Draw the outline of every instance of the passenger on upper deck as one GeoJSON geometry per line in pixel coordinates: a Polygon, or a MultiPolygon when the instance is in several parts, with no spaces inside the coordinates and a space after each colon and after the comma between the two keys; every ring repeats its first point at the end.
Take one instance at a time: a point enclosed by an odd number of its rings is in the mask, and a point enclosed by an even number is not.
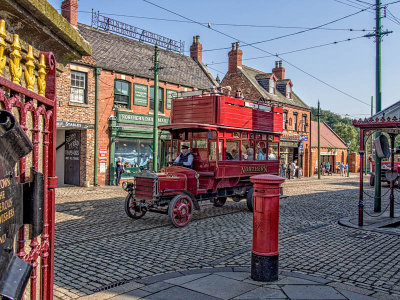
{"type": "Polygon", "coordinates": [[[181,164],[185,167],[192,169],[193,167],[193,160],[194,158],[192,154],[188,151],[189,147],[185,145],[182,145],[180,155],[175,159],[174,163],[177,164],[181,164]]]}

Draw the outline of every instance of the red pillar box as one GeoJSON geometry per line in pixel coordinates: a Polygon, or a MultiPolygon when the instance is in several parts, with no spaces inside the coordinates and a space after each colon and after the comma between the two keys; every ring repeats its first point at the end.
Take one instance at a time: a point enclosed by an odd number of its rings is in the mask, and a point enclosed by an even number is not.
{"type": "Polygon", "coordinates": [[[257,281],[268,282],[278,280],[278,240],[279,218],[279,208],[280,184],[284,182],[284,178],[273,175],[264,174],[253,176],[250,179],[253,184],[254,191],[253,198],[254,203],[253,224],[253,243],[251,265],[251,278],[257,281]]]}

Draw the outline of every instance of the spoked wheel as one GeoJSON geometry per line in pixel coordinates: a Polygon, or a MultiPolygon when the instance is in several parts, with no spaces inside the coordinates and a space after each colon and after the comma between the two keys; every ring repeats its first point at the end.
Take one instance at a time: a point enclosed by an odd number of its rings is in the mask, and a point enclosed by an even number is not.
{"type": "Polygon", "coordinates": [[[179,194],[172,199],[169,204],[168,213],[170,219],[173,225],[177,227],[183,227],[187,225],[192,218],[193,208],[193,203],[189,195],[183,194],[179,194]]]}
{"type": "Polygon", "coordinates": [[[215,199],[213,205],[216,207],[221,207],[226,203],[227,197],[219,197],[215,199]]]}
{"type": "Polygon", "coordinates": [[[133,195],[129,193],[125,199],[125,211],[128,216],[133,219],[139,219],[143,217],[146,213],[146,210],[140,209],[142,208],[138,205],[137,205],[132,196],[133,195]]]}
{"type": "Polygon", "coordinates": [[[253,187],[252,187],[248,190],[247,194],[246,199],[247,206],[249,211],[253,212],[253,187]]]}

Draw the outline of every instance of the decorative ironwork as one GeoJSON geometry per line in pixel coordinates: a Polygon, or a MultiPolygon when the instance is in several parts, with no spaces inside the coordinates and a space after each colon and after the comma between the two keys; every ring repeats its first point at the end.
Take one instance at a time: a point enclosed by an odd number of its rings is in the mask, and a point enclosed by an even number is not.
{"type": "Polygon", "coordinates": [[[105,31],[112,32],[135,39],[141,42],[146,42],[150,44],[159,46],[168,50],[183,54],[184,54],[184,41],[176,41],[158,34],[150,32],[140,28],[130,25],[108,17],[102,15],[98,12],[92,12],[92,26],[105,31]]]}
{"type": "Polygon", "coordinates": [[[26,57],[26,61],[25,66],[26,68],[24,73],[25,77],[26,88],[30,90],[33,90],[34,85],[36,77],[35,76],[34,72],[35,66],[34,62],[33,49],[31,45],[29,45],[28,48],[28,53],[26,57]]]}
{"type": "Polygon", "coordinates": [[[46,78],[46,73],[45,68],[46,70],[45,58],[43,54],[41,54],[40,57],[39,67],[38,74],[39,74],[38,81],[38,94],[44,96],[45,94],[46,87],[46,83],[45,76],[46,78]]]}
{"type": "Polygon", "coordinates": [[[6,57],[4,54],[4,50],[5,50],[7,45],[5,41],[6,35],[5,26],[5,22],[4,20],[0,20],[0,74],[1,76],[4,66],[5,68],[6,62],[6,57]]]}
{"type": "MultiPolygon", "coordinates": [[[[55,168],[56,158],[55,136],[56,128],[56,110],[55,106],[56,92],[56,63],[54,55],[50,52],[44,52],[40,54],[38,85],[38,89],[41,95],[20,85],[20,80],[23,68],[20,64],[22,57],[20,53],[21,48],[18,35],[14,35],[13,43],[10,47],[12,51],[9,55],[10,78],[0,77],[0,108],[13,113],[23,129],[28,135],[33,144],[33,152],[20,159],[18,163],[18,182],[23,183],[32,181],[31,166],[44,174],[44,182],[43,233],[38,237],[33,236],[31,228],[24,226],[19,231],[17,241],[17,256],[32,265],[33,269],[30,278],[30,282],[25,291],[24,299],[42,299],[46,300],[53,299],[54,261],[54,229],[55,191],[57,180],[55,168]]],[[[3,55],[8,45],[6,39],[5,22],[0,20],[0,64],[7,59],[3,55]]],[[[29,47],[25,65],[27,69],[31,67],[29,62],[33,56],[29,47]]],[[[37,61],[32,60],[32,64],[36,65],[37,61]]]]}
{"type": "Polygon", "coordinates": [[[11,75],[12,81],[17,84],[20,84],[20,78],[22,75],[22,67],[20,66],[20,62],[22,57],[20,53],[21,48],[19,40],[19,35],[15,34],[13,36],[13,43],[11,46],[12,51],[10,54],[10,58],[9,67],[11,75]]]}

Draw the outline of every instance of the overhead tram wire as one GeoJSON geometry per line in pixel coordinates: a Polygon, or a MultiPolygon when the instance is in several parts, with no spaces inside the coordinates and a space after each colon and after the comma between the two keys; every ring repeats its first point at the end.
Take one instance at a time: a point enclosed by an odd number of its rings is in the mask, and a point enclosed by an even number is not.
{"type": "MultiPolygon", "coordinates": [[[[342,20],[358,14],[367,10],[367,8],[359,10],[359,11],[334,20],[314,27],[289,34],[284,35],[272,38],[265,40],[249,43],[245,43],[242,47],[250,46],[254,46],[254,45],[272,41],[295,35],[301,34],[307,32],[318,29],[322,27],[342,20]]],[[[203,52],[213,51],[220,50],[226,50],[231,48],[229,47],[221,47],[223,48],[207,49],[203,50],[203,52]]],[[[209,29],[214,30],[221,33],[221,32],[215,29],[211,28],[209,29]]],[[[149,3],[152,3],[147,0],[142,0],[149,3]]],[[[199,24],[203,26],[202,24],[197,22],[199,24]]]]}
{"type": "MultiPolygon", "coordinates": [[[[339,89],[317,77],[298,67],[288,61],[284,59],[278,55],[274,55],[279,58],[283,61],[290,65],[294,68],[298,70],[331,88],[353,99],[370,107],[370,104],[359,99],[339,89]]],[[[142,0],[145,2],[152,5],[176,15],[187,20],[189,20],[202,26],[210,29],[220,34],[242,43],[246,43],[230,35],[213,28],[210,28],[196,21],[182,15],[178,13],[172,11],[157,4],[153,3],[148,0],[142,0]]],[[[268,54],[273,55],[271,52],[265,50],[255,46],[248,44],[252,47],[260,51],[264,52],[268,54]]],[[[361,10],[359,13],[366,10],[361,10]]],[[[353,15],[357,14],[355,13],[351,15],[353,15]]]]}
{"type": "MultiPolygon", "coordinates": [[[[205,25],[211,24],[211,26],[225,26],[240,27],[263,28],[289,29],[311,29],[310,27],[296,26],[290,26],[268,25],[244,24],[222,23],[199,22],[205,25]]],[[[172,22],[185,23],[193,23],[195,22],[185,20],[181,20],[161,18],[141,16],[110,13],[100,13],[103,15],[124,17],[133,18],[145,19],[152,20],[172,22]]],[[[356,31],[365,32],[369,30],[365,29],[341,28],[317,28],[318,30],[335,31],[351,31],[358,32],[356,31]]],[[[77,11],[80,13],[85,13],[92,14],[92,11],[77,11]]]]}
{"type": "MultiPolygon", "coordinates": [[[[344,40],[336,41],[328,43],[312,46],[300,49],[284,52],[273,55],[260,56],[256,57],[241,59],[244,60],[254,60],[263,58],[274,57],[282,55],[290,54],[304,51],[313,49],[327,46],[331,45],[335,45],[340,43],[347,42],[358,39],[364,38],[366,36],[364,35],[358,37],[345,39],[344,40]]],[[[212,65],[228,63],[226,61],[224,62],[213,63],[207,64],[207,66],[212,65]]]]}

